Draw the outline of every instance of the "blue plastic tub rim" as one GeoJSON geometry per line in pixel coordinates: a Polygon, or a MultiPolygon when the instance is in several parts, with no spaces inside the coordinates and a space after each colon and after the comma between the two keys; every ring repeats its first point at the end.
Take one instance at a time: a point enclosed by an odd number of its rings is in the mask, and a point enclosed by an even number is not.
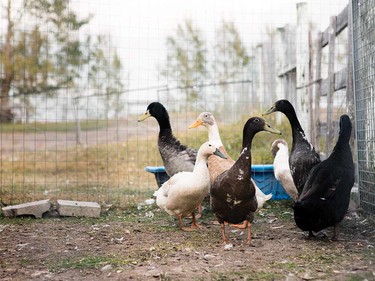
{"type": "Polygon", "coordinates": [[[255,164],[251,166],[251,171],[254,172],[272,172],[274,171],[274,167],[273,164],[255,164]]]}
{"type": "MultiPolygon", "coordinates": [[[[251,166],[251,171],[254,172],[273,172],[274,170],[273,164],[255,164],[251,166]]],[[[146,166],[145,169],[145,171],[152,173],[165,172],[165,167],[163,166],[146,166]]]]}
{"type": "Polygon", "coordinates": [[[146,166],[145,169],[145,171],[152,173],[165,172],[166,172],[165,167],[163,166],[146,166]]]}

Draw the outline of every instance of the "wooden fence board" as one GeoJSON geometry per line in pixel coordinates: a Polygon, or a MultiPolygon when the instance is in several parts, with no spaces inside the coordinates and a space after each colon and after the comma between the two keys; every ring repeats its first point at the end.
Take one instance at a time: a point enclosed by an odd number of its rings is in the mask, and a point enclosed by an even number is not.
{"type": "MultiPolygon", "coordinates": [[[[324,150],[328,156],[331,152],[335,135],[334,131],[335,127],[337,107],[334,103],[335,91],[346,89],[346,101],[347,113],[354,119],[353,87],[352,82],[353,77],[350,38],[352,37],[349,23],[350,10],[348,5],[336,16],[331,17],[330,24],[324,31],[311,35],[311,30],[308,24],[307,7],[305,3],[298,3],[297,8],[297,25],[290,24],[278,29],[277,38],[278,43],[274,50],[275,60],[274,66],[268,66],[275,68],[275,75],[279,78],[274,82],[282,84],[277,89],[283,92],[282,97],[290,100],[294,106],[307,136],[318,150],[324,150]],[[335,67],[338,46],[336,37],[345,30],[348,34],[348,57],[346,67],[336,72],[335,67]],[[324,46],[328,48],[328,74],[326,79],[322,79],[322,72],[327,70],[324,66],[326,62],[323,50],[324,46]],[[319,147],[323,140],[326,144],[325,148],[319,147]],[[326,103],[321,97],[326,97],[326,103]],[[321,126],[325,126],[323,131],[321,126]]],[[[263,69],[267,69],[267,65],[262,65],[263,69]]]]}
{"type": "MultiPolygon", "coordinates": [[[[347,27],[348,23],[348,6],[346,6],[343,10],[337,17],[335,27],[335,33],[336,37],[338,35],[347,27]]],[[[331,26],[327,28],[323,33],[321,41],[321,46],[322,48],[326,46],[329,42],[328,43],[329,39],[331,26]]]]}

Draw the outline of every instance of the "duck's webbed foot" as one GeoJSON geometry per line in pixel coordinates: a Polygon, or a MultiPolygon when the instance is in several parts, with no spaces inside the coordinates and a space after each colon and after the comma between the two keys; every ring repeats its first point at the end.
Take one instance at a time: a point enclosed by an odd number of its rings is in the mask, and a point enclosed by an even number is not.
{"type": "Polygon", "coordinates": [[[182,219],[182,214],[178,215],[179,222],[179,226],[181,230],[191,232],[191,231],[195,231],[200,228],[200,226],[196,221],[195,214],[193,210],[192,215],[192,223],[190,227],[188,227],[184,226],[182,219]]]}
{"type": "Polygon", "coordinates": [[[235,228],[242,229],[246,229],[247,227],[248,222],[246,221],[243,222],[239,224],[230,224],[230,226],[235,228]]]}

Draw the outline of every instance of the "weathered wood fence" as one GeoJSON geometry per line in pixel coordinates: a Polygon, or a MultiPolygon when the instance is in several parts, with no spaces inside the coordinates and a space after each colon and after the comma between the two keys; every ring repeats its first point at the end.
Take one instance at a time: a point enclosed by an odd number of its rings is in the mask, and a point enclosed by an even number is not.
{"type": "Polygon", "coordinates": [[[296,5],[297,13],[297,24],[289,24],[276,30],[270,37],[268,42],[261,43],[256,47],[254,59],[259,66],[255,75],[255,90],[257,95],[261,97],[262,104],[269,104],[278,99],[285,98],[291,101],[295,106],[300,122],[308,137],[317,149],[329,155],[334,145],[339,116],[344,113],[348,114],[354,121],[354,98],[352,80],[352,64],[351,23],[348,6],[343,9],[341,13],[330,18],[330,24],[325,31],[314,31],[309,19],[306,3],[300,3],[296,5]],[[338,52],[344,52],[339,58],[338,52]]]}

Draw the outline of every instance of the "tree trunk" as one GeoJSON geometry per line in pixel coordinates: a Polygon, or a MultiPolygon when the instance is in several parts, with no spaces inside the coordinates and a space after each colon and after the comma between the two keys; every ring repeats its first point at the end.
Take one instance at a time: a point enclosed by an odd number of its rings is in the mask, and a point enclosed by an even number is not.
{"type": "Polygon", "coordinates": [[[2,54],[3,58],[4,76],[1,80],[0,95],[0,122],[12,122],[14,115],[11,108],[9,99],[10,87],[14,77],[13,73],[12,56],[11,42],[13,35],[13,23],[11,17],[11,0],[8,0],[7,13],[7,18],[8,24],[6,38],[5,43],[3,47],[2,54]]]}

